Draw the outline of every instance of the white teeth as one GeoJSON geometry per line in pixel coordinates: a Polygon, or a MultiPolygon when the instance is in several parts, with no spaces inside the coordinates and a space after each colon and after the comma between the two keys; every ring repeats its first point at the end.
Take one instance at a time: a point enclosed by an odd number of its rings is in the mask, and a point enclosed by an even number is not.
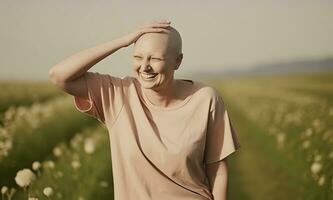
{"type": "Polygon", "coordinates": [[[143,78],[150,79],[148,78],[153,78],[157,75],[155,74],[141,74],[143,78]]]}

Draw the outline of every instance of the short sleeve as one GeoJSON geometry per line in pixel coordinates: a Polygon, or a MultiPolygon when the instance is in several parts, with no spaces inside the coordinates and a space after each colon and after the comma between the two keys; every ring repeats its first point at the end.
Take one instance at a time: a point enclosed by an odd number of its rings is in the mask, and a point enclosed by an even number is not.
{"type": "Polygon", "coordinates": [[[204,159],[204,163],[207,164],[215,162],[222,160],[235,151],[240,148],[240,144],[237,137],[236,132],[233,126],[228,114],[221,96],[218,96],[214,104],[215,104],[209,114],[206,137],[205,150],[204,159]]]}
{"type": "Polygon", "coordinates": [[[89,99],[85,99],[81,97],[77,96],[73,96],[74,105],[79,112],[85,113],[97,119],[104,124],[109,123],[113,123],[117,116],[120,111],[123,104],[123,88],[122,79],[117,77],[112,76],[107,74],[101,74],[97,72],[87,72],[83,75],[87,89],[89,99]]]}

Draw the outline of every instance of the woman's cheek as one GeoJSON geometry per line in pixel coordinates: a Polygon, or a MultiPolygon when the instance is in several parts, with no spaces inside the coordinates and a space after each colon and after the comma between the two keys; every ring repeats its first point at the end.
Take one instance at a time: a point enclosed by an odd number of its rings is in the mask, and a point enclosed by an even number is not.
{"type": "Polygon", "coordinates": [[[155,69],[154,67],[155,71],[155,72],[159,73],[163,73],[167,71],[166,66],[165,68],[165,63],[161,62],[159,63],[155,63],[155,69]]]}
{"type": "Polygon", "coordinates": [[[136,71],[138,71],[140,66],[138,63],[139,62],[134,61],[133,64],[133,69],[136,71]]]}

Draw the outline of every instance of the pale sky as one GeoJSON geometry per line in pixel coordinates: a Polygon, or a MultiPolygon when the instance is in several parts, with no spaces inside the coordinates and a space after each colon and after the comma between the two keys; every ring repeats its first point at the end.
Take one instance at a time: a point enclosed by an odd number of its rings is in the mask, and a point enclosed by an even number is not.
{"type": "MultiPolygon", "coordinates": [[[[243,69],[253,67],[258,64],[274,62],[324,58],[333,55],[333,1],[326,0],[295,0],[291,1],[275,0],[201,0],[170,0],[166,1],[150,0],[131,1],[127,0],[118,1],[110,0],[31,0],[27,1],[13,0],[1,0],[0,7],[0,22],[1,26],[0,37],[1,42],[0,49],[0,79],[48,79],[48,70],[55,64],[70,55],[85,49],[119,37],[135,30],[136,26],[147,21],[162,19],[170,19],[172,24],[180,33],[182,37],[184,58],[180,68],[175,73],[176,77],[189,77],[192,72],[232,69],[243,69]]],[[[132,46],[121,49],[98,63],[89,70],[119,76],[132,75],[132,46]]]]}

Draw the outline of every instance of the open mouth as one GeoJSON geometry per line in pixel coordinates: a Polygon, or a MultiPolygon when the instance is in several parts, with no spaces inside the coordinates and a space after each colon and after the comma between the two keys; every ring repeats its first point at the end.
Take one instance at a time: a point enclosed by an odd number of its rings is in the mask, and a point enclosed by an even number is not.
{"type": "Polygon", "coordinates": [[[145,80],[151,80],[155,78],[158,74],[157,73],[153,74],[145,74],[141,73],[141,77],[145,80]]]}

